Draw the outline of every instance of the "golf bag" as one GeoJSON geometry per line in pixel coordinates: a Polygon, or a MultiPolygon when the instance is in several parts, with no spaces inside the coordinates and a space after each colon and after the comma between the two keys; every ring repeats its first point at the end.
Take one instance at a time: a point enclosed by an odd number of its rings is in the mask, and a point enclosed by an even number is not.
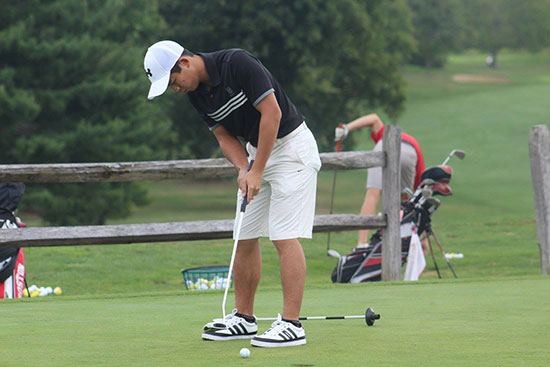
{"type": "MultiPolygon", "coordinates": [[[[382,238],[383,230],[380,229],[372,235],[368,247],[357,247],[348,255],[340,257],[336,266],[332,273],[331,277],[332,283],[356,283],[368,281],[381,281],[382,249],[382,238]]],[[[401,257],[402,265],[406,264],[412,237],[415,227],[411,217],[409,217],[406,223],[401,222],[401,257]]]]}
{"type": "MultiPolygon", "coordinates": [[[[402,217],[400,222],[401,256],[402,265],[406,264],[413,237],[418,241],[420,236],[430,228],[431,217],[440,204],[439,200],[431,195],[451,195],[451,190],[448,184],[452,174],[452,168],[448,166],[438,166],[427,169],[422,175],[422,181],[410,200],[401,204],[402,217]]],[[[382,238],[383,230],[379,229],[371,237],[367,247],[355,247],[350,254],[340,257],[330,277],[333,283],[356,283],[368,281],[381,281],[382,251],[382,238]]]]}
{"type": "MultiPolygon", "coordinates": [[[[5,298],[21,298],[23,295],[23,291],[25,283],[25,276],[24,257],[23,250],[17,247],[0,248],[0,299],[5,298]]],[[[18,227],[18,221],[14,213],[24,193],[25,187],[23,183],[2,183],[0,186],[0,230],[5,229],[18,227]]]]}

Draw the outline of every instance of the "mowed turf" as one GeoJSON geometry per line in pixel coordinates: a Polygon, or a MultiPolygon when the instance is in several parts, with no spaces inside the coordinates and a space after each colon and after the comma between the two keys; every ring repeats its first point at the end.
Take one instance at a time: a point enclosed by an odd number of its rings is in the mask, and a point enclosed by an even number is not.
{"type": "MultiPolygon", "coordinates": [[[[0,343],[6,346],[2,366],[171,366],[400,366],[548,366],[550,362],[550,322],[547,315],[550,304],[550,284],[546,278],[533,278],[484,281],[455,281],[383,284],[379,283],[317,287],[310,287],[306,290],[303,309],[303,315],[363,315],[368,305],[382,316],[371,328],[362,320],[305,321],[308,344],[301,347],[274,349],[251,348],[247,341],[207,342],[200,340],[202,324],[220,313],[222,292],[163,294],[145,294],[123,297],[71,297],[2,303],[2,328],[0,343]],[[251,357],[243,360],[238,354],[243,346],[251,349],[251,357]]],[[[256,304],[257,316],[272,317],[280,310],[281,298],[279,290],[259,291],[256,304]]],[[[270,322],[260,322],[260,329],[265,330],[270,322]]]]}

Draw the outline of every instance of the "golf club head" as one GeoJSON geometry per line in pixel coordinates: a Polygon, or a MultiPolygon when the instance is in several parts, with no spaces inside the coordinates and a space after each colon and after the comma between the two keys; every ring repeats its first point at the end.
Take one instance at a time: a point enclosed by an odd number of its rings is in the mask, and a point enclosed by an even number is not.
{"type": "Polygon", "coordinates": [[[211,330],[217,330],[226,329],[227,327],[225,323],[224,324],[223,319],[214,319],[213,321],[206,324],[203,329],[204,331],[211,330]]]}
{"type": "Polygon", "coordinates": [[[462,160],[463,158],[464,160],[466,153],[462,150],[456,149],[451,152],[452,154],[453,155],[462,160]]]}
{"type": "Polygon", "coordinates": [[[421,191],[421,195],[425,198],[429,198],[433,195],[433,191],[431,189],[427,188],[423,188],[421,191]]]}
{"type": "Polygon", "coordinates": [[[436,183],[437,182],[449,183],[452,176],[453,170],[451,166],[443,165],[435,166],[427,169],[422,173],[421,178],[423,180],[427,178],[433,179],[436,183]]]}
{"type": "Polygon", "coordinates": [[[457,156],[461,160],[465,158],[466,153],[462,150],[458,149],[453,149],[443,162],[442,165],[445,165],[453,156],[457,156]]]}
{"type": "Polygon", "coordinates": [[[449,196],[452,195],[452,191],[449,185],[445,183],[437,182],[432,187],[433,195],[449,196]]]}
{"type": "Polygon", "coordinates": [[[424,209],[428,210],[430,214],[434,212],[438,208],[440,204],[440,200],[438,198],[430,197],[426,199],[422,206],[423,206],[424,209]]]}
{"type": "Polygon", "coordinates": [[[429,178],[425,178],[420,182],[419,187],[421,187],[421,188],[426,186],[430,186],[434,184],[436,182],[433,179],[429,178]]]}
{"type": "Polygon", "coordinates": [[[338,258],[338,260],[341,256],[337,251],[332,249],[328,249],[327,251],[327,255],[333,257],[338,258]]]}

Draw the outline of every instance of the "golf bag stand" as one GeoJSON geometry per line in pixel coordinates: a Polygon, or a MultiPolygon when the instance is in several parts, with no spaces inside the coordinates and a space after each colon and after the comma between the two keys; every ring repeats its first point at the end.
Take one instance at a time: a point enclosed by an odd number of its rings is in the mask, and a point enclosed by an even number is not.
{"type": "MultiPolygon", "coordinates": [[[[446,262],[454,277],[454,278],[458,278],[458,277],[448,258],[447,259],[446,254],[439,240],[438,239],[436,234],[431,225],[430,225],[427,230],[427,237],[430,244],[430,248],[431,250],[431,245],[429,237],[431,235],[436,243],[442,255],[446,262]]],[[[434,264],[437,270],[437,266],[435,262],[435,257],[434,260],[434,264]]],[[[438,271],[438,276],[439,274],[439,269],[438,271]]]]}
{"type": "Polygon", "coordinates": [[[435,268],[438,275],[438,278],[441,279],[441,274],[437,263],[436,260],[430,238],[428,234],[426,234],[426,240],[428,241],[428,245],[431,257],[433,261],[434,265],[435,268]]]}

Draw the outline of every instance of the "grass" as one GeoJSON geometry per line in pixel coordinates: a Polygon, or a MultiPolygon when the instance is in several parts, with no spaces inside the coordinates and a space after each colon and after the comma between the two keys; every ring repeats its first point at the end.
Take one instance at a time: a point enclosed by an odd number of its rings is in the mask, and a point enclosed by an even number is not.
{"type": "MultiPolygon", "coordinates": [[[[105,365],[128,366],[275,366],[347,366],[362,365],[407,366],[547,366],[550,359],[547,311],[550,306],[550,284],[546,279],[522,278],[523,279],[455,281],[383,284],[329,285],[308,288],[305,294],[303,315],[361,315],[369,305],[382,315],[373,327],[367,327],[363,320],[306,321],[308,344],[302,347],[272,350],[252,348],[249,360],[239,358],[239,348],[250,347],[247,341],[205,342],[200,339],[200,331],[205,321],[220,313],[221,292],[209,292],[184,296],[180,293],[143,294],[120,297],[62,297],[12,302],[2,305],[3,332],[0,336],[0,344],[9,346],[9,359],[4,358],[1,366],[92,366],[105,365]]],[[[257,314],[265,317],[275,316],[282,301],[280,291],[274,289],[259,292],[256,304],[257,314]]],[[[260,329],[265,329],[270,323],[260,323],[260,329]]]]}
{"type": "MultiPolygon", "coordinates": [[[[3,366],[52,365],[171,365],[184,363],[192,366],[220,365],[327,366],[363,363],[392,366],[421,365],[548,366],[550,359],[547,346],[550,336],[546,315],[550,301],[548,277],[540,276],[540,260],[536,234],[528,151],[528,132],[532,125],[548,123],[550,86],[549,52],[535,54],[501,53],[499,70],[486,69],[483,54],[452,55],[446,68],[429,72],[410,66],[403,72],[407,82],[407,109],[397,122],[420,141],[428,166],[439,164],[454,147],[467,151],[466,160],[451,159],[454,169],[453,196],[443,198],[441,207],[433,218],[433,225],[446,251],[464,253],[464,259],[451,260],[460,279],[454,280],[441,256],[437,256],[444,280],[438,280],[431,258],[419,283],[332,285],[329,278],[336,261],[325,255],[327,234],[318,234],[303,243],[309,267],[303,315],[361,313],[370,305],[384,317],[372,329],[349,321],[327,325],[322,322],[308,324],[308,346],[301,348],[278,351],[253,350],[250,360],[239,359],[238,350],[246,344],[239,342],[223,345],[201,342],[198,333],[204,322],[220,313],[221,292],[187,292],[181,282],[181,268],[229,263],[232,240],[104,246],[24,249],[30,284],[63,287],[65,296],[0,303],[5,326],[0,341],[10,338],[10,356],[3,366]],[[507,83],[455,83],[452,78],[454,74],[494,75],[511,80],[507,83]]],[[[111,223],[130,223],[232,218],[234,214],[235,183],[232,179],[213,182],[168,181],[147,183],[151,196],[151,205],[133,210],[132,217],[111,223]]],[[[281,308],[277,255],[268,240],[262,240],[264,267],[256,304],[258,315],[275,315],[281,308]]],[[[338,172],[334,213],[358,213],[364,193],[365,171],[338,172]]],[[[317,215],[329,212],[333,172],[322,172],[319,176],[317,215]]],[[[332,233],[331,246],[344,254],[356,243],[356,232],[332,233]]],[[[373,148],[366,131],[357,132],[359,143],[354,149],[364,150],[373,148]]],[[[39,218],[22,215],[34,225],[40,225],[39,218]]]]}

